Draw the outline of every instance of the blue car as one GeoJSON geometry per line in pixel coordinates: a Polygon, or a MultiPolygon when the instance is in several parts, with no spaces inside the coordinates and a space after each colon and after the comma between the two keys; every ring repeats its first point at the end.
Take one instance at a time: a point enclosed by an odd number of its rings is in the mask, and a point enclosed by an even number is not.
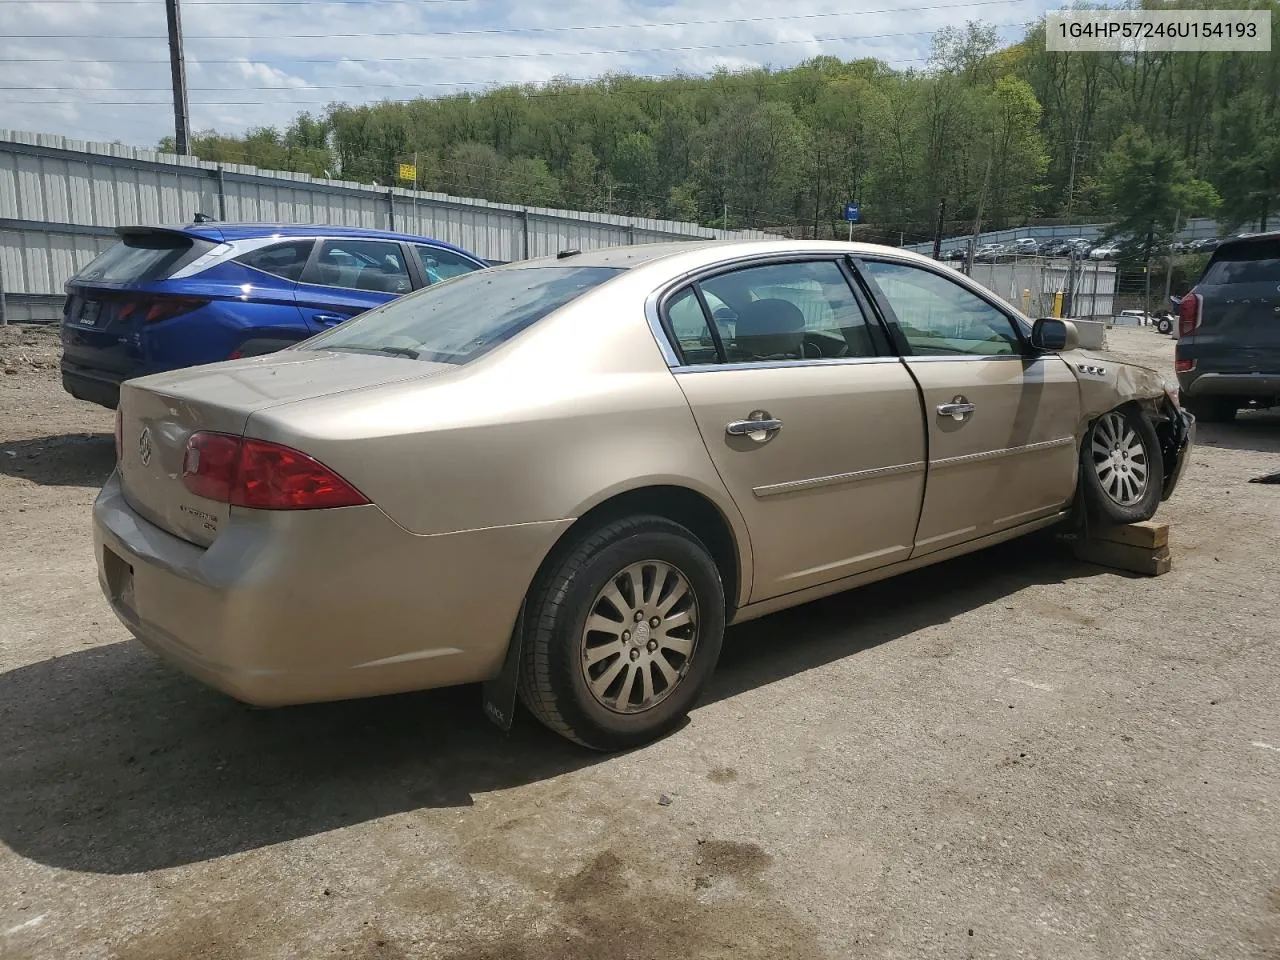
{"type": "Polygon", "coordinates": [[[64,388],[75,397],[115,409],[121,381],[146,374],[279,350],[414,289],[489,265],[481,258],[440,241],[396,233],[337,227],[209,222],[177,227],[119,227],[120,240],[65,284],[61,373],[64,388]]]}

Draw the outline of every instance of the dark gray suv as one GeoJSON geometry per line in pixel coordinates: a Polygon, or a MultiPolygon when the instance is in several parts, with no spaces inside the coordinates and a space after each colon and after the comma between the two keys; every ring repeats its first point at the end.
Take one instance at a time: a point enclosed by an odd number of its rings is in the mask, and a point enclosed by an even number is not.
{"type": "Polygon", "coordinates": [[[1230,421],[1241,407],[1264,408],[1280,404],[1280,231],[1227,240],[1217,247],[1196,286],[1181,301],[1179,311],[1179,336],[1174,357],[1179,382],[1181,403],[1200,420],[1214,422],[1230,421]]]}

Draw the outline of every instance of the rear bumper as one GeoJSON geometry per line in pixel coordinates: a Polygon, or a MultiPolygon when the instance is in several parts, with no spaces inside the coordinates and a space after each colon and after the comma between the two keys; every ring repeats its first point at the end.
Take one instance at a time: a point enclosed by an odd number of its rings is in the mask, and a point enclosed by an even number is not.
{"type": "Polygon", "coordinates": [[[120,383],[125,379],[122,375],[77,365],[64,359],[61,363],[61,373],[64,390],[76,398],[114,409],[118,406],[120,387],[120,383]]]}
{"type": "Polygon", "coordinates": [[[117,616],[140,641],[186,673],[242,701],[265,706],[353,698],[486,680],[500,669],[520,603],[542,557],[570,521],[526,524],[432,536],[410,535],[373,506],[309,511],[234,510],[228,527],[208,550],[182,540],[145,521],[126,501],[114,474],[94,504],[94,540],[101,587],[117,616]]]}
{"type": "Polygon", "coordinates": [[[1280,397],[1280,373],[1227,373],[1192,371],[1177,374],[1181,391],[1189,396],[1232,396],[1250,398],[1280,397]]]}

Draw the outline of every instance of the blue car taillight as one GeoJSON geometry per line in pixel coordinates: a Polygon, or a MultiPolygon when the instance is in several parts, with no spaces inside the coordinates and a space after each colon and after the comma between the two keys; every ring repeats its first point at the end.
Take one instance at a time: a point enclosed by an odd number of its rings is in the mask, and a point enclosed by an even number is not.
{"type": "Polygon", "coordinates": [[[170,319],[196,310],[212,302],[209,298],[185,296],[151,296],[144,298],[126,300],[120,304],[117,315],[121,321],[137,317],[144,323],[154,323],[170,319]]]}

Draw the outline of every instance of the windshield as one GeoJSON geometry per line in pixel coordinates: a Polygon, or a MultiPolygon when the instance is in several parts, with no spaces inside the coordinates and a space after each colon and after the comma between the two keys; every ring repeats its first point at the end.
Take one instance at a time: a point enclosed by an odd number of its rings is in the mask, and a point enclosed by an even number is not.
{"type": "Polygon", "coordinates": [[[505,341],[557,309],[624,271],[619,268],[589,267],[534,267],[506,270],[478,271],[453,278],[369,311],[307,342],[303,348],[386,354],[438,362],[464,364],[505,341]]]}
{"type": "Polygon", "coordinates": [[[1264,240],[1239,244],[1221,248],[1208,267],[1202,280],[1205,285],[1214,285],[1244,283],[1280,283],[1280,240],[1264,240]]]}

